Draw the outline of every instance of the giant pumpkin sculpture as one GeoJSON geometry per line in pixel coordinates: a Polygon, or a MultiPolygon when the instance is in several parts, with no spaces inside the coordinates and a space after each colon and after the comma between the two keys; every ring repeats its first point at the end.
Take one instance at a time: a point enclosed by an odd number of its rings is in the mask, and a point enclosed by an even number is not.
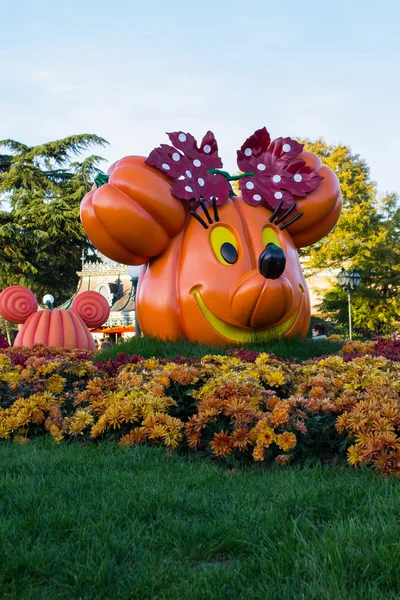
{"type": "Polygon", "coordinates": [[[193,341],[215,344],[239,343],[283,336],[305,335],[309,326],[310,305],[308,292],[296,250],[319,241],[334,227],[340,214],[342,202],[338,178],[313,154],[303,151],[303,146],[289,137],[272,140],[264,127],[247,139],[238,152],[238,166],[242,174],[233,178],[223,170],[214,134],[208,132],[199,146],[191,134],[180,132],[168,134],[173,146],[164,145],[152,151],[148,158],[129,156],[113,164],[106,175],[101,174],[81,205],[81,220],[89,238],[100,251],[115,261],[131,265],[145,265],[139,283],[137,303],[138,319],[144,334],[169,339],[187,338],[193,341]],[[238,178],[242,197],[235,196],[229,182],[238,178]]]}
{"type": "Polygon", "coordinates": [[[0,313],[6,320],[18,324],[23,324],[14,342],[14,346],[24,346],[31,347],[36,344],[74,349],[95,350],[96,345],[88,327],[94,328],[103,324],[109,316],[110,308],[107,301],[99,292],[87,291],[77,295],[73,301],[70,310],[58,309],[38,311],[38,306],[36,298],[30,290],[22,286],[11,286],[2,291],[0,295],[0,313]]]}

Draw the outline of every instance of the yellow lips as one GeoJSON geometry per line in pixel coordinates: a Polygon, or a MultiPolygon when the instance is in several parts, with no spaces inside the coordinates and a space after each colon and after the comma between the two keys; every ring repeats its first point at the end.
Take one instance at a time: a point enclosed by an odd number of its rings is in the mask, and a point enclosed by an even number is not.
{"type": "Polygon", "coordinates": [[[213,314],[206,305],[200,294],[200,285],[190,290],[195,298],[201,312],[209,325],[219,334],[229,340],[234,342],[245,343],[261,341],[265,341],[282,336],[291,326],[294,322],[298,314],[298,310],[285,322],[272,328],[251,332],[229,324],[223,321],[213,314]]]}

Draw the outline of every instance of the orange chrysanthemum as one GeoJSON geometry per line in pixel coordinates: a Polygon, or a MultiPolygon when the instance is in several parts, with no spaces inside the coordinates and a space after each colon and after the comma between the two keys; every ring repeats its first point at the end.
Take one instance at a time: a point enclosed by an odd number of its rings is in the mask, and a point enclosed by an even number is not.
{"type": "Polygon", "coordinates": [[[289,416],[287,410],[281,408],[277,408],[275,409],[274,409],[269,418],[269,423],[275,427],[278,427],[284,425],[288,422],[289,416]]]}
{"type": "Polygon", "coordinates": [[[223,457],[229,455],[232,451],[232,446],[230,438],[227,432],[222,431],[219,433],[214,434],[214,438],[210,445],[212,449],[212,451],[215,455],[223,457]]]}
{"type": "Polygon", "coordinates": [[[233,432],[231,437],[232,441],[232,447],[241,450],[246,450],[250,443],[250,438],[248,430],[245,426],[237,429],[233,432]]]}
{"type": "Polygon", "coordinates": [[[282,454],[283,455],[279,455],[275,458],[275,462],[280,466],[285,466],[289,465],[292,461],[292,457],[288,455],[282,454]]]}
{"type": "Polygon", "coordinates": [[[37,424],[43,423],[42,422],[46,419],[42,410],[35,410],[32,412],[31,419],[32,423],[37,424]]]}

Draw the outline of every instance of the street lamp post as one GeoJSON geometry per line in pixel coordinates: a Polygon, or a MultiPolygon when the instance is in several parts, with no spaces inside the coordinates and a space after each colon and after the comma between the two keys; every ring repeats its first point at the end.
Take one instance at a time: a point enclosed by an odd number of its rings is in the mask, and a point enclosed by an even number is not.
{"type": "Polygon", "coordinates": [[[352,339],[352,327],[351,304],[351,294],[356,291],[360,284],[362,278],[359,272],[355,271],[351,273],[347,273],[343,267],[338,275],[337,279],[339,286],[347,292],[348,296],[348,302],[349,324],[349,334],[350,342],[352,339]]]}
{"type": "Polygon", "coordinates": [[[47,309],[52,310],[53,308],[54,302],[55,300],[53,295],[51,294],[45,294],[42,300],[47,309]]]}
{"type": "Polygon", "coordinates": [[[134,300],[135,322],[135,337],[141,337],[141,331],[137,317],[136,303],[137,291],[138,281],[142,266],[128,266],[128,273],[131,279],[132,284],[134,292],[134,300]]]}

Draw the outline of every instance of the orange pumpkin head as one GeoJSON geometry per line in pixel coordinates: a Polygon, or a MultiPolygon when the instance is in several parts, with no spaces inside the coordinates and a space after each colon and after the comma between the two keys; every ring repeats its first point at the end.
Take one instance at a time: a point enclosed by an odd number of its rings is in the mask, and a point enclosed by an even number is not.
{"type": "Polygon", "coordinates": [[[333,228],[339,216],[342,204],[340,188],[336,175],[322,164],[315,155],[302,151],[284,162],[282,155],[297,143],[287,138],[277,140],[266,150],[264,129],[245,141],[240,153],[248,161],[250,143],[254,169],[243,174],[241,182],[243,198],[225,194],[224,184],[211,178],[225,176],[210,164],[212,156],[217,157],[216,143],[209,131],[199,149],[193,141],[190,148],[184,148],[191,134],[171,134],[175,148],[160,147],[148,158],[128,157],[114,164],[109,171],[108,183],[92,189],[81,204],[81,219],[89,238],[100,251],[114,260],[131,264],[145,264],[139,283],[137,302],[138,319],[144,334],[169,339],[187,338],[193,341],[217,344],[240,343],[283,336],[305,335],[309,326],[310,312],[309,295],[296,250],[320,240],[333,228]],[[277,201],[274,207],[260,200],[270,197],[272,192],[277,201]],[[257,178],[257,167],[262,173],[269,170],[270,180],[257,178]],[[185,174],[179,177],[175,163],[182,162],[185,174]],[[294,194],[295,184],[302,181],[302,194],[294,194]],[[257,142],[261,137],[265,148],[257,151],[257,142]],[[197,191],[201,188],[205,192],[200,199],[197,191]],[[286,187],[275,187],[281,179],[286,187]],[[192,201],[191,194],[196,194],[197,202],[192,201]]]}
{"type": "Polygon", "coordinates": [[[89,291],[79,294],[72,303],[71,310],[59,309],[37,311],[37,301],[33,293],[25,287],[19,286],[11,286],[2,291],[0,295],[0,314],[7,320],[14,323],[23,324],[14,342],[14,346],[24,346],[31,347],[36,344],[76,349],[94,350],[96,346],[93,338],[87,326],[97,327],[103,324],[108,318],[110,309],[106,300],[100,293],[89,291]]]}

